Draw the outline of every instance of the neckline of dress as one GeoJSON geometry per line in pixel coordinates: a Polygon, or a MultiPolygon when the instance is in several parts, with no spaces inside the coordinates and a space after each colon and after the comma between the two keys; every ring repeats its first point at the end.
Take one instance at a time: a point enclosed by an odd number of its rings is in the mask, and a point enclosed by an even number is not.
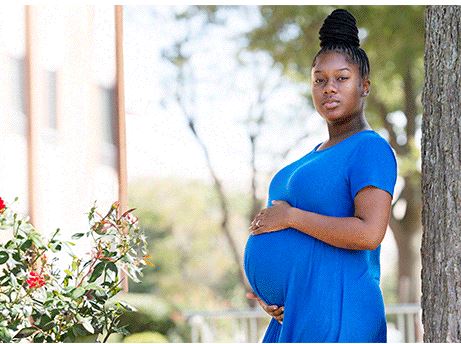
{"type": "Polygon", "coordinates": [[[341,141],[329,147],[318,151],[317,148],[325,142],[322,142],[320,143],[314,148],[313,153],[319,153],[330,150],[331,149],[339,145],[344,142],[350,138],[355,136],[361,133],[366,132],[374,132],[374,130],[372,129],[366,129],[368,130],[363,130],[355,133],[347,137],[341,141]]]}

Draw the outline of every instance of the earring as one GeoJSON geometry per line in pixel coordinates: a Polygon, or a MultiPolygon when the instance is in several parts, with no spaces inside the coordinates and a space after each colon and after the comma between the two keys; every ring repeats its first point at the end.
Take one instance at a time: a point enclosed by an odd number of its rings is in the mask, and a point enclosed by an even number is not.
{"type": "Polygon", "coordinates": [[[364,92],[363,91],[362,96],[367,96],[368,94],[368,92],[364,92]]]}

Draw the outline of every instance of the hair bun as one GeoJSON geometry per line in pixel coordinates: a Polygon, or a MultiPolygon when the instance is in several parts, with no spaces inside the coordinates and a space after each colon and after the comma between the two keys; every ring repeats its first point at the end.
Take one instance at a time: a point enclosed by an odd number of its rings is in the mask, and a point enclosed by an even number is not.
{"type": "Polygon", "coordinates": [[[360,47],[360,42],[358,36],[358,31],[355,18],[347,10],[341,9],[336,9],[326,18],[319,32],[320,43],[320,47],[342,44],[349,45],[353,47],[360,47]]]}

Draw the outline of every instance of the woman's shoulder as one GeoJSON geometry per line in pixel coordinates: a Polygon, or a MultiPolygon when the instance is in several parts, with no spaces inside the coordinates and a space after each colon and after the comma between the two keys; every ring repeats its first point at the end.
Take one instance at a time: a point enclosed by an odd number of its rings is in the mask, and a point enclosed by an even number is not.
{"type": "Polygon", "coordinates": [[[359,159],[363,159],[369,156],[373,156],[377,158],[383,158],[387,155],[393,155],[395,160],[395,151],[384,136],[373,130],[369,130],[371,131],[364,132],[358,139],[355,143],[355,147],[352,149],[350,158],[355,157],[359,159]]]}
{"type": "Polygon", "coordinates": [[[375,147],[379,148],[385,146],[383,147],[388,147],[392,149],[392,148],[387,139],[377,132],[373,130],[370,130],[362,133],[364,134],[360,136],[357,141],[357,147],[375,147]]]}

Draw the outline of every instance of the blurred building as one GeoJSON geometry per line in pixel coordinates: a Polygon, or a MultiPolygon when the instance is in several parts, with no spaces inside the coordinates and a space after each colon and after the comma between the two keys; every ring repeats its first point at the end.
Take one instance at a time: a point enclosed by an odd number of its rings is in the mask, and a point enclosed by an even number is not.
{"type": "Polygon", "coordinates": [[[87,228],[87,213],[95,200],[103,209],[119,198],[119,184],[120,180],[119,153],[123,146],[119,144],[119,119],[117,107],[116,48],[120,42],[116,40],[114,6],[26,6],[0,5],[0,64],[2,68],[0,75],[0,162],[0,195],[7,203],[19,196],[18,210],[31,216],[32,223],[45,234],[59,227],[68,234],[87,228]]]}

